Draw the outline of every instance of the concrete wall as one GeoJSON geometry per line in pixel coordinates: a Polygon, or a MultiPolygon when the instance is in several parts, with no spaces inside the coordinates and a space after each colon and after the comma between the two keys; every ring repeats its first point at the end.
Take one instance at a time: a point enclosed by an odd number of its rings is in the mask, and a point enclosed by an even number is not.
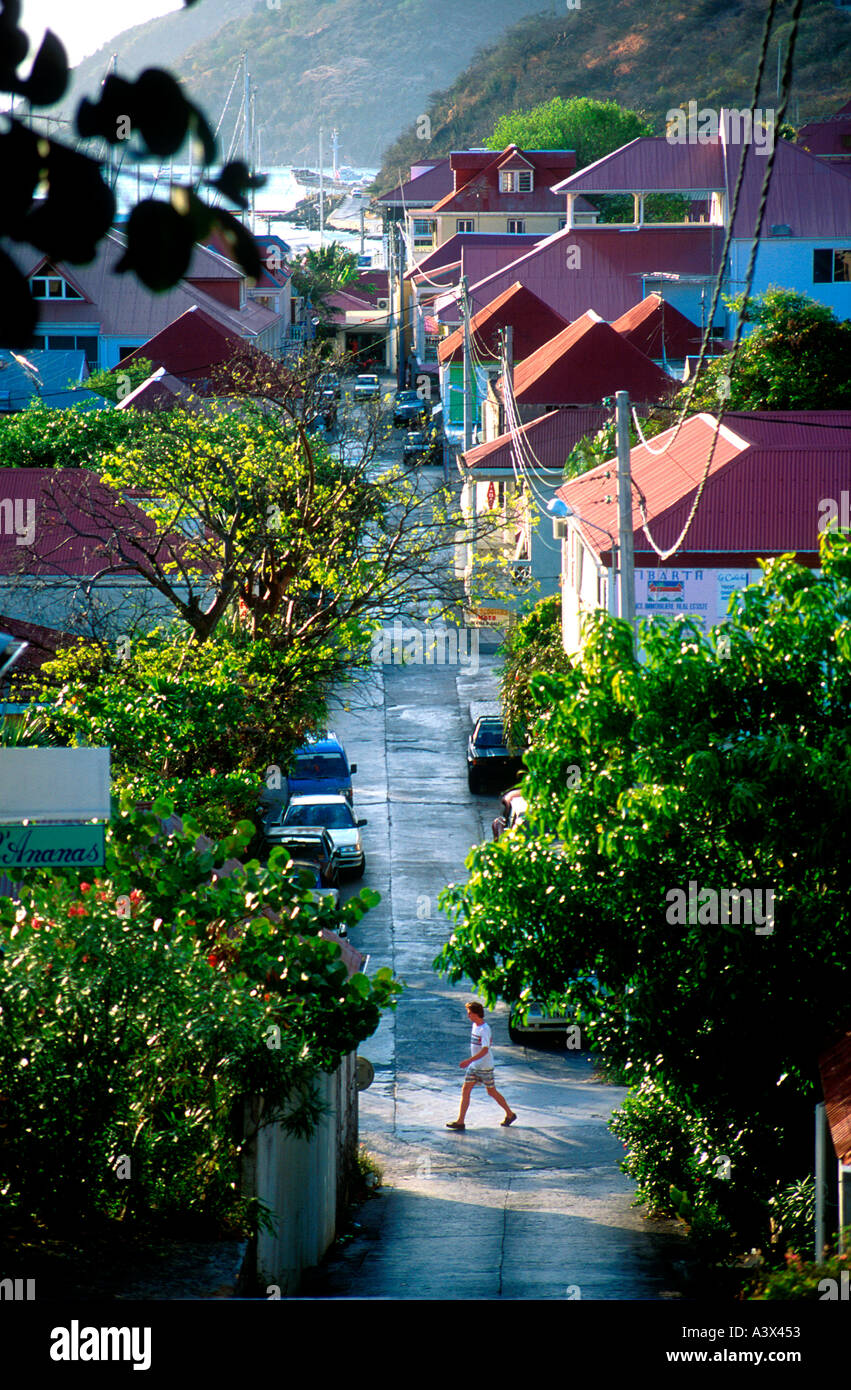
{"type": "MultiPolygon", "coordinates": [[[[245,1194],[255,1196],[273,1212],[275,1232],[261,1231],[257,1239],[256,1272],[261,1287],[278,1286],[281,1296],[297,1294],[304,1270],[318,1264],[335,1238],[338,1221],[347,1202],[350,1172],[356,1156],[358,1118],[355,1053],[347,1056],[333,1075],[321,1074],[315,1084],[325,1112],[310,1140],[297,1139],[287,1134],[280,1123],[261,1128],[246,1153],[243,1168],[243,1187],[245,1194]]],[[[248,1108],[247,1127],[254,1129],[262,1111],[255,1102],[248,1108]]]]}

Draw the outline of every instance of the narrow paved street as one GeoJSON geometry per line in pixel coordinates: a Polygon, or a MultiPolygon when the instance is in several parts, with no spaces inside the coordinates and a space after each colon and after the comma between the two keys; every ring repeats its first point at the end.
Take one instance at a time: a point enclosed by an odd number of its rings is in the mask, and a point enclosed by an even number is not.
{"type": "Polygon", "coordinates": [[[465,756],[469,701],[495,697],[495,660],[482,637],[479,666],[384,666],[354,691],[332,723],[356,764],[355,807],[369,822],[363,833],[368,865],[363,883],[382,893],[382,901],[351,934],[352,943],[370,955],[369,970],[390,964],[408,986],[397,1010],[359,1050],[375,1066],[375,1081],[360,1097],[361,1140],[383,1167],[384,1188],[357,1211],[358,1231],[304,1290],[312,1296],[388,1299],[658,1299],[678,1297],[682,1234],[670,1223],[649,1223],[631,1205],[633,1186],[618,1168],[623,1146],[606,1128],[606,1120],[625,1092],[598,1080],[586,1053],[526,1048],[508,1042],[506,1005],[492,1013],[498,1087],[519,1116],[515,1126],[503,1130],[499,1106],[476,1087],[463,1134],[445,1130],[445,1122],[456,1115],[462,1074],[458,1062],[469,1053],[469,1024],[463,1007],[470,987],[450,986],[430,964],[450,930],[436,900],[444,884],[465,876],[464,861],[471,844],[489,836],[497,797],[472,795],[467,791],[465,756]]]}

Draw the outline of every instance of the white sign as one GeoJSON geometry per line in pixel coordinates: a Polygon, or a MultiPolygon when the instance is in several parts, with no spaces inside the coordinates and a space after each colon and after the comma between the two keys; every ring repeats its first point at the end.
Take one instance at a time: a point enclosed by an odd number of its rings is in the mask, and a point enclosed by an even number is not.
{"type": "Polygon", "coordinates": [[[25,820],[72,821],[109,820],[111,814],[110,793],[110,748],[0,748],[0,823],[19,823],[25,820]]]}
{"type": "Polygon", "coordinates": [[[655,616],[671,617],[682,614],[695,620],[704,633],[728,616],[728,604],[732,594],[762,579],[762,569],[711,569],[665,568],[656,569],[635,569],[636,615],[642,618],[655,616]]]}

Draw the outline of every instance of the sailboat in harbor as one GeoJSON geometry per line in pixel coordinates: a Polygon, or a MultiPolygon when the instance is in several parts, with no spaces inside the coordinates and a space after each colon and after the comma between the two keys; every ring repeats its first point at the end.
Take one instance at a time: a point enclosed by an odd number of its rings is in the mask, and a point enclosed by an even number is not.
{"type": "Polygon", "coordinates": [[[303,187],[319,189],[321,184],[325,192],[332,193],[346,192],[353,193],[362,191],[367,187],[369,180],[358,174],[356,170],[347,166],[338,167],[338,131],[334,128],[331,133],[332,159],[332,170],[331,174],[306,167],[291,167],[291,173],[296,182],[303,187]]]}

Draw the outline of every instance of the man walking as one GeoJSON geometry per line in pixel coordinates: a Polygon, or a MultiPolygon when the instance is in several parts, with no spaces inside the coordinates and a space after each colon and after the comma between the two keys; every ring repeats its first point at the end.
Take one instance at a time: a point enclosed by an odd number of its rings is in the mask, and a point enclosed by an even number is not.
{"type": "Polygon", "coordinates": [[[474,1001],[466,1004],[466,1011],[472,1025],[471,1046],[472,1056],[459,1062],[460,1068],[468,1070],[463,1084],[458,1120],[447,1122],[446,1127],[452,1130],[465,1130],[464,1122],[472,1091],[476,1084],[484,1085],[488,1094],[494,1098],[507,1114],[501,1125],[510,1126],[517,1117],[495,1086],[494,1061],[491,1049],[492,1035],[490,1027],[484,1020],[484,1009],[480,1003],[474,1001]]]}

